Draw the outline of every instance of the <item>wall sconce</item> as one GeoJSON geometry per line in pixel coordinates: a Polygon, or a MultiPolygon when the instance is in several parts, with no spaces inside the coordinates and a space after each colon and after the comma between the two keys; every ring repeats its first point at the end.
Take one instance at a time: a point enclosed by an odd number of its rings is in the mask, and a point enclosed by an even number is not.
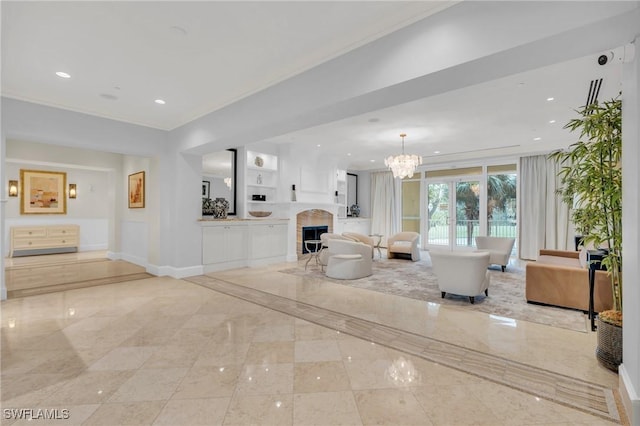
{"type": "Polygon", "coordinates": [[[17,197],[18,195],[18,181],[16,180],[9,180],[8,195],[11,197],[17,197]]]}
{"type": "Polygon", "coordinates": [[[69,198],[71,199],[75,199],[77,195],[77,189],[76,184],[69,184],[69,198]]]}

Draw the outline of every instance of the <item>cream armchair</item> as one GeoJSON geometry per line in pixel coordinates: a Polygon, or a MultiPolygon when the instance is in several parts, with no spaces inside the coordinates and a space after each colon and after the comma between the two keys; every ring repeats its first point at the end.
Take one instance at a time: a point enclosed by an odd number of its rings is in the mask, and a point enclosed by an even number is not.
{"type": "Polygon", "coordinates": [[[371,255],[373,259],[374,253],[375,244],[374,239],[368,236],[359,233],[347,232],[343,232],[341,235],[352,240],[358,242],[365,244],[371,247],[371,255]]]}
{"type": "Polygon", "coordinates": [[[432,250],[428,252],[431,259],[434,274],[436,275],[442,298],[448,293],[465,296],[469,297],[470,303],[475,304],[475,296],[479,295],[484,292],[488,297],[488,289],[490,282],[490,274],[487,269],[490,261],[490,254],[487,252],[461,252],[439,251],[432,250]]]}
{"type": "Polygon", "coordinates": [[[419,238],[419,234],[415,232],[401,232],[392,236],[387,239],[387,257],[390,259],[396,257],[396,254],[400,253],[401,254],[410,255],[412,261],[416,261],[420,260],[419,238]]]}
{"type": "Polygon", "coordinates": [[[478,251],[487,251],[490,255],[490,264],[496,264],[501,266],[502,272],[504,272],[509,260],[515,242],[515,238],[482,236],[477,236],[475,239],[478,251]]]}
{"type": "Polygon", "coordinates": [[[352,240],[339,234],[331,233],[324,233],[320,235],[320,239],[322,242],[321,247],[321,251],[318,256],[318,260],[320,264],[322,269],[327,266],[329,258],[329,253],[328,249],[330,241],[334,240],[351,241],[352,240]]]}
{"type": "Polygon", "coordinates": [[[345,241],[337,239],[331,239],[327,250],[328,254],[328,262],[326,270],[326,276],[337,279],[356,279],[372,275],[372,267],[371,248],[367,245],[362,243],[350,241],[345,241]]]}

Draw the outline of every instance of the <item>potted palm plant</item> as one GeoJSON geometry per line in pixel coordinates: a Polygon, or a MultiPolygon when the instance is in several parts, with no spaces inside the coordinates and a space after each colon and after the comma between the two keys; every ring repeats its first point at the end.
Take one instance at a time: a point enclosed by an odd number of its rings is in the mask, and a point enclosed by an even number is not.
{"type": "Polygon", "coordinates": [[[598,344],[596,355],[601,364],[615,372],[622,361],[622,277],[621,273],[622,225],[622,172],[620,164],[622,151],[622,119],[621,100],[617,98],[601,103],[593,103],[578,111],[579,117],[571,120],[565,127],[571,131],[580,131],[579,140],[564,150],[554,152],[549,156],[561,164],[559,175],[562,186],[559,193],[572,210],[572,219],[585,244],[592,243],[594,247],[604,248],[605,253],[602,262],[611,280],[613,299],[612,310],[600,312],[598,316],[598,344]]]}

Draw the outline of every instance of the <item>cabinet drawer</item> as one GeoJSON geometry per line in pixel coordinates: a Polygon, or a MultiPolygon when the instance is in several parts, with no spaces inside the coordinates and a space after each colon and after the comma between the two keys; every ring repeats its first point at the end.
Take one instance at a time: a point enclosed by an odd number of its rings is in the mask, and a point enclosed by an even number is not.
{"type": "Polygon", "coordinates": [[[12,232],[14,238],[20,238],[41,237],[47,237],[47,228],[29,228],[21,229],[17,229],[13,229],[12,232]]]}
{"type": "Polygon", "coordinates": [[[46,238],[32,239],[26,238],[22,239],[15,239],[13,243],[13,250],[34,249],[44,248],[59,247],[74,247],[78,245],[78,239],[75,237],[68,238],[60,237],[58,238],[46,238]]]}
{"type": "Polygon", "coordinates": [[[78,233],[77,228],[65,227],[54,227],[47,229],[47,236],[50,237],[62,237],[71,236],[75,237],[78,233]]]}

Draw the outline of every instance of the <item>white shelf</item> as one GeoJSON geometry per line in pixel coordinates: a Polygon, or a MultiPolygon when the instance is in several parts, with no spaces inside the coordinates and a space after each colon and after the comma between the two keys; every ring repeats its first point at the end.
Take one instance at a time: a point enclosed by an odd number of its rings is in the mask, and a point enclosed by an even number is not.
{"type": "Polygon", "coordinates": [[[258,188],[271,189],[275,189],[278,188],[274,185],[253,184],[247,184],[247,187],[258,188]]]}
{"type": "Polygon", "coordinates": [[[251,165],[247,165],[247,169],[250,170],[260,171],[267,172],[277,172],[277,168],[261,167],[259,167],[251,165]]]}
{"type": "Polygon", "coordinates": [[[269,201],[258,201],[248,200],[247,203],[250,204],[257,204],[268,205],[272,205],[277,204],[277,202],[269,201]]]}

